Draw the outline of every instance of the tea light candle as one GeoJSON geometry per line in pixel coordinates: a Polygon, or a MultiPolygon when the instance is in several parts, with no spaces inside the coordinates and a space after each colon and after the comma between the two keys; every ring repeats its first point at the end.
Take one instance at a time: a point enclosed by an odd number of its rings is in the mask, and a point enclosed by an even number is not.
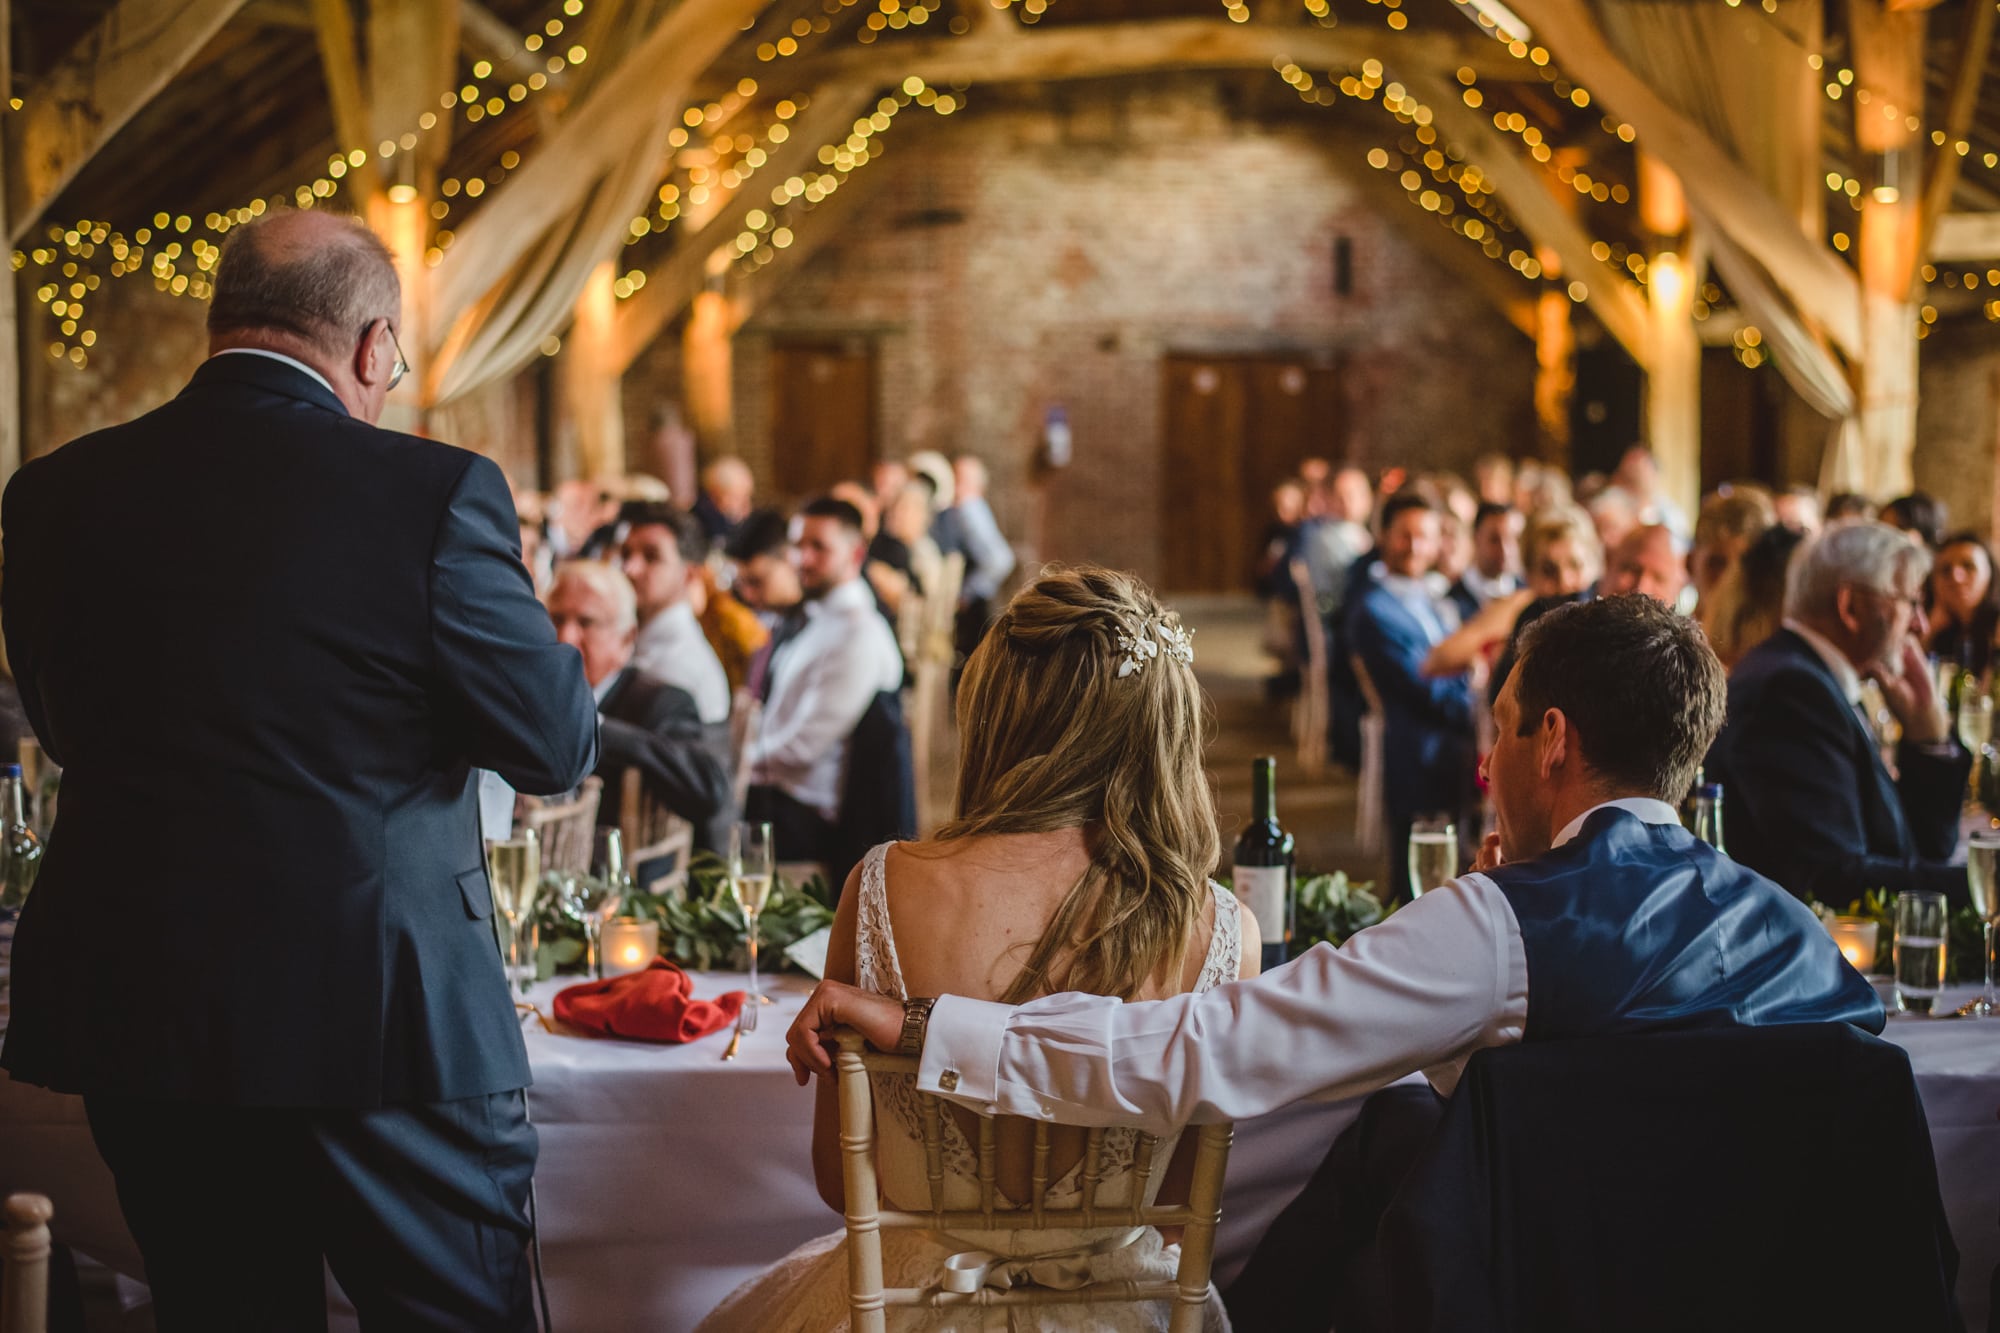
{"type": "Polygon", "coordinates": [[[1828,923],[1827,929],[1842,954],[1855,969],[1866,976],[1873,970],[1877,954],[1879,925],[1875,920],[1859,917],[1841,916],[1828,923]]]}
{"type": "Polygon", "coordinates": [[[658,953],[658,922],[621,916],[605,923],[602,930],[601,943],[602,970],[606,977],[628,974],[644,970],[658,953]]]}

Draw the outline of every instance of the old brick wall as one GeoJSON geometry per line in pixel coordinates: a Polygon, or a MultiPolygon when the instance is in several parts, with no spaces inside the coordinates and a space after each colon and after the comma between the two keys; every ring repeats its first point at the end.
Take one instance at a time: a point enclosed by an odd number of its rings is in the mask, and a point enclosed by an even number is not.
{"type": "Polygon", "coordinates": [[[1939,324],[1921,346],[1918,440],[1913,461],[1916,485],[1945,501],[1953,528],[1971,528],[1991,536],[1996,522],[1996,443],[2000,443],[2000,330],[1981,317],[1969,316],[1939,324]]]}
{"type": "MultiPolygon", "coordinates": [[[[1438,222],[1403,204],[1386,213],[1360,195],[1368,138],[1338,131],[1336,120],[1287,124],[1234,111],[1223,84],[1195,78],[1155,83],[1054,86],[1009,100],[975,91],[973,109],[941,122],[911,107],[884,138],[888,151],[844,188],[872,192],[845,231],[767,295],[736,341],[736,444],[755,465],[771,455],[768,351],[775,339],[818,333],[866,334],[878,354],[877,448],[891,456],[922,448],[979,453],[990,464],[1001,523],[1042,558],[1089,558],[1143,569],[1156,566],[1162,533],[1157,466],[1163,434],[1161,360],[1170,353],[1322,354],[1342,366],[1345,421],[1331,424],[1325,450],[1375,467],[1395,463],[1464,468],[1484,450],[1523,451],[1532,444],[1532,346],[1487,303],[1443,272],[1400,234],[1438,222]],[[1044,413],[1054,403],[1067,409],[1075,438],[1075,466],[1038,482],[1032,466],[1044,413]],[[1334,294],[1333,241],[1351,240],[1353,291],[1334,294]]],[[[676,352],[662,345],[635,370],[643,376],[677,374],[676,352]]]]}

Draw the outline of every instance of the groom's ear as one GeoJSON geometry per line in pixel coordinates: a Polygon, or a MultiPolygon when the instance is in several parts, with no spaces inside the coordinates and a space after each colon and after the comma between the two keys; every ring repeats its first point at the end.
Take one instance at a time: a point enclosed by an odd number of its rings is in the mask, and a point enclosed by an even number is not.
{"type": "Polygon", "coordinates": [[[1539,774],[1546,782],[1571,759],[1574,736],[1565,714],[1558,708],[1549,708],[1544,713],[1539,731],[1538,742],[1539,774]]]}

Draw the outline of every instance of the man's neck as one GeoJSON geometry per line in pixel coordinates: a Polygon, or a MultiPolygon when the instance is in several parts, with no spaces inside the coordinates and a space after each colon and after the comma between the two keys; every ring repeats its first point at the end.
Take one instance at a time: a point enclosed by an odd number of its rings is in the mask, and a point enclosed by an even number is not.
{"type": "Polygon", "coordinates": [[[365,406],[349,379],[318,350],[304,340],[273,330],[234,331],[210,340],[209,353],[211,357],[227,352],[254,352],[282,356],[309,368],[356,419],[367,420],[365,406]]]}

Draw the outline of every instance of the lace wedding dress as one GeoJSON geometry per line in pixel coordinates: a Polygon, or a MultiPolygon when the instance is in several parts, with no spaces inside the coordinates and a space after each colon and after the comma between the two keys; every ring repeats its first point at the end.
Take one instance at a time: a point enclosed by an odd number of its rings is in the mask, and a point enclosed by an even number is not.
{"type": "MultiPolygon", "coordinates": [[[[1084,1259],[1092,1280],[1173,1280],[1180,1255],[1152,1229],[1099,1228],[1035,1233],[964,1231],[945,1234],[901,1229],[882,1232],[886,1285],[893,1287],[931,1287],[949,1255],[972,1250],[1019,1256],[1107,1250],[1084,1259]]],[[[702,1324],[697,1333],[842,1333],[849,1328],[845,1232],[840,1231],[810,1242],[732,1293],[702,1324]]],[[[1167,1327],[1169,1302],[1003,1308],[890,1309],[889,1328],[897,1333],[1159,1333],[1167,1327]]],[[[913,1076],[875,1078],[879,1174],[886,1197],[902,1205],[927,1209],[929,1198],[919,1096],[913,1076]]],[[[891,930],[885,889],[886,843],[864,859],[857,908],[857,983],[865,989],[900,999],[907,995],[891,930]]],[[[1241,937],[1237,901],[1229,891],[1214,885],[1214,930],[1195,989],[1202,992],[1238,977],[1241,937]]],[[[943,1136],[946,1207],[975,1210],[980,1204],[975,1152],[954,1118],[947,1117],[943,1136]]],[[[1112,1130],[1104,1138],[1105,1172],[1099,1183],[1099,1201],[1116,1206],[1131,1199],[1135,1133],[1112,1130]]],[[[1073,1204],[1081,1193],[1081,1160],[1050,1187],[1051,1207],[1073,1204]]],[[[1211,1295],[1205,1333],[1227,1333],[1229,1326],[1219,1299],[1211,1295]]],[[[1176,1141],[1160,1143],[1150,1188],[1155,1191],[1176,1141]]]]}

